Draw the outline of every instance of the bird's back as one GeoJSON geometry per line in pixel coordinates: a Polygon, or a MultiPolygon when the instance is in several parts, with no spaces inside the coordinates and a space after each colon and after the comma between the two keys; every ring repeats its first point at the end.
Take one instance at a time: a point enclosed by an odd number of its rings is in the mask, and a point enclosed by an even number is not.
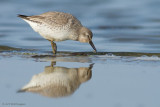
{"type": "Polygon", "coordinates": [[[61,12],[47,12],[42,14],[34,16],[31,16],[27,17],[31,20],[39,22],[44,23],[46,24],[54,27],[67,26],[67,25],[71,27],[78,26],[82,27],[80,26],[82,26],[80,22],[77,18],[70,14],[61,12]]]}

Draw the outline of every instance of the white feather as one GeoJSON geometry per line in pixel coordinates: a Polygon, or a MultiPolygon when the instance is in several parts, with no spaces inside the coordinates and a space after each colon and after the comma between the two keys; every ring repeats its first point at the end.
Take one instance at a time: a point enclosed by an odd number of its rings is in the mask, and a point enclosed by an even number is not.
{"type": "Polygon", "coordinates": [[[31,26],[34,31],[39,33],[40,35],[46,39],[51,40],[57,41],[61,41],[70,39],[69,36],[70,36],[70,32],[66,30],[60,29],[56,28],[58,29],[54,29],[49,26],[45,24],[41,24],[34,22],[24,19],[23,20],[25,21],[31,26]]]}

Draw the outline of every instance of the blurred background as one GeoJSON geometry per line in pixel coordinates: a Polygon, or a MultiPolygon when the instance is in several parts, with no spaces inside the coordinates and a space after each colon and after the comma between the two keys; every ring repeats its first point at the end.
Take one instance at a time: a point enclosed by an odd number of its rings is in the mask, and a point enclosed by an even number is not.
{"type": "MultiPolygon", "coordinates": [[[[20,48],[31,49],[39,49],[39,51],[51,51],[51,47],[49,42],[41,37],[38,33],[34,32],[29,26],[28,24],[21,19],[17,17],[17,14],[32,15],[37,15],[45,12],[52,11],[58,11],[63,12],[70,13],[77,17],[81,22],[84,26],[88,27],[93,31],[94,35],[93,41],[98,51],[117,52],[121,51],[122,52],[160,52],[160,7],[160,0],[78,0],[80,1],[74,0],[22,0],[0,0],[0,45],[20,48]]],[[[62,42],[58,42],[58,51],[93,51],[89,44],[84,44],[74,41],[66,41],[62,42]]]]}

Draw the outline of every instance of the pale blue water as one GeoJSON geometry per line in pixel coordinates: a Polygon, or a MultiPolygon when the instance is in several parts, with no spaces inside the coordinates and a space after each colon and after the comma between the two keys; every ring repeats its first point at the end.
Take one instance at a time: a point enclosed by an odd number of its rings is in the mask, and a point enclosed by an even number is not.
{"type": "MultiPolygon", "coordinates": [[[[49,66],[51,62],[46,60],[45,62],[35,62],[34,59],[30,59],[17,57],[12,57],[10,58],[4,58],[0,60],[1,69],[0,76],[1,74],[0,83],[0,87],[1,91],[0,92],[1,97],[0,100],[1,106],[10,106],[10,104],[15,103],[19,106],[18,104],[22,104],[22,106],[26,107],[37,106],[41,107],[48,106],[60,107],[73,106],[79,107],[86,106],[90,106],[95,107],[99,106],[122,107],[129,107],[127,106],[134,107],[159,107],[160,105],[159,98],[160,100],[160,86],[158,85],[160,80],[160,71],[159,73],[160,65],[159,67],[160,61],[146,61],[142,60],[132,61],[127,61],[119,59],[109,58],[108,56],[107,60],[101,60],[101,58],[97,58],[97,61],[92,60],[89,64],[86,60],[86,63],[74,62],[69,62],[57,61],[57,64],[54,66],[65,67],[70,68],[70,69],[82,67],[88,67],[92,63],[97,62],[93,66],[92,71],[92,75],[90,79],[84,83],[80,84],[79,88],[75,90],[72,94],[66,97],[59,97],[59,98],[44,96],[37,93],[28,93],[30,92],[22,93],[17,93],[17,91],[29,82],[33,76],[41,73],[49,66]]],[[[45,81],[44,79],[40,82],[45,81]]],[[[67,60],[70,61],[72,60],[67,60]]],[[[50,95],[52,94],[47,94],[50,95]]]]}
{"type": "MultiPolygon", "coordinates": [[[[139,1],[125,0],[118,1],[120,0],[86,0],[77,1],[71,0],[66,1],[64,0],[53,0],[55,1],[49,0],[29,0],[25,1],[19,0],[14,1],[12,0],[4,0],[0,2],[0,11],[1,15],[0,20],[0,45],[4,45],[22,48],[32,48],[42,50],[51,50],[50,43],[42,38],[38,33],[34,32],[26,22],[17,17],[17,13],[18,14],[34,15],[49,11],[60,11],[70,13],[77,17],[82,23],[84,25],[90,28],[93,32],[94,36],[93,40],[96,46],[98,51],[111,51],[120,52],[118,51],[127,52],[129,51],[134,52],[160,52],[159,44],[160,40],[160,30],[159,32],[160,24],[160,14],[159,7],[160,3],[159,0],[143,0],[139,1]]],[[[58,43],[58,51],[92,51],[92,48],[87,44],[83,44],[78,42],[72,41],[67,41],[58,43]]]]}
{"type": "MultiPolygon", "coordinates": [[[[159,98],[160,100],[160,88],[159,84],[160,78],[160,58],[156,56],[149,57],[145,56],[136,57],[132,56],[128,57],[118,56],[111,56],[105,55],[80,57],[80,56],[44,58],[40,59],[32,58],[30,56],[12,55],[12,52],[8,54],[0,52],[0,107],[20,106],[25,107],[42,107],[46,106],[63,107],[95,107],[99,106],[112,107],[159,107],[160,105],[159,98]],[[88,68],[90,64],[94,64],[92,70],[92,76],[85,82],[78,84],[79,88],[75,89],[69,96],[57,98],[52,98],[36,93],[27,92],[23,93],[17,93],[17,91],[27,84],[31,80],[34,75],[43,73],[48,67],[51,69],[51,61],[57,61],[55,67],[61,67],[61,72],[65,72],[82,67],[88,68]]],[[[75,0],[24,0],[26,1],[18,0],[0,0],[0,45],[8,46],[27,49],[38,49],[39,53],[46,51],[44,54],[52,50],[49,42],[45,40],[37,33],[32,30],[29,25],[19,18],[18,19],[17,14],[34,15],[43,13],[49,11],[60,11],[70,13],[77,17],[82,23],[84,25],[92,30],[94,34],[93,41],[98,51],[105,52],[133,52],[160,53],[160,1],[158,0],[82,0],[79,1],[75,0]]],[[[66,41],[57,43],[58,47],[58,51],[84,52],[93,50],[88,44],[84,44],[74,41],[66,41]]],[[[54,94],[52,92],[48,95],[54,94]]],[[[89,73],[85,74],[89,76],[89,73]]],[[[43,92],[49,92],[48,90],[43,92]]],[[[43,83],[44,81],[39,82],[43,83]]]]}

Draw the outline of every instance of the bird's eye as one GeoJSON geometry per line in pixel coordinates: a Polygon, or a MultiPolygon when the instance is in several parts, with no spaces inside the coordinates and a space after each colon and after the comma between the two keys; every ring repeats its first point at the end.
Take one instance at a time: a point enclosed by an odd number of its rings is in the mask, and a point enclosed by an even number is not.
{"type": "Polygon", "coordinates": [[[87,35],[87,37],[91,40],[92,39],[90,35],[87,35]]]}

